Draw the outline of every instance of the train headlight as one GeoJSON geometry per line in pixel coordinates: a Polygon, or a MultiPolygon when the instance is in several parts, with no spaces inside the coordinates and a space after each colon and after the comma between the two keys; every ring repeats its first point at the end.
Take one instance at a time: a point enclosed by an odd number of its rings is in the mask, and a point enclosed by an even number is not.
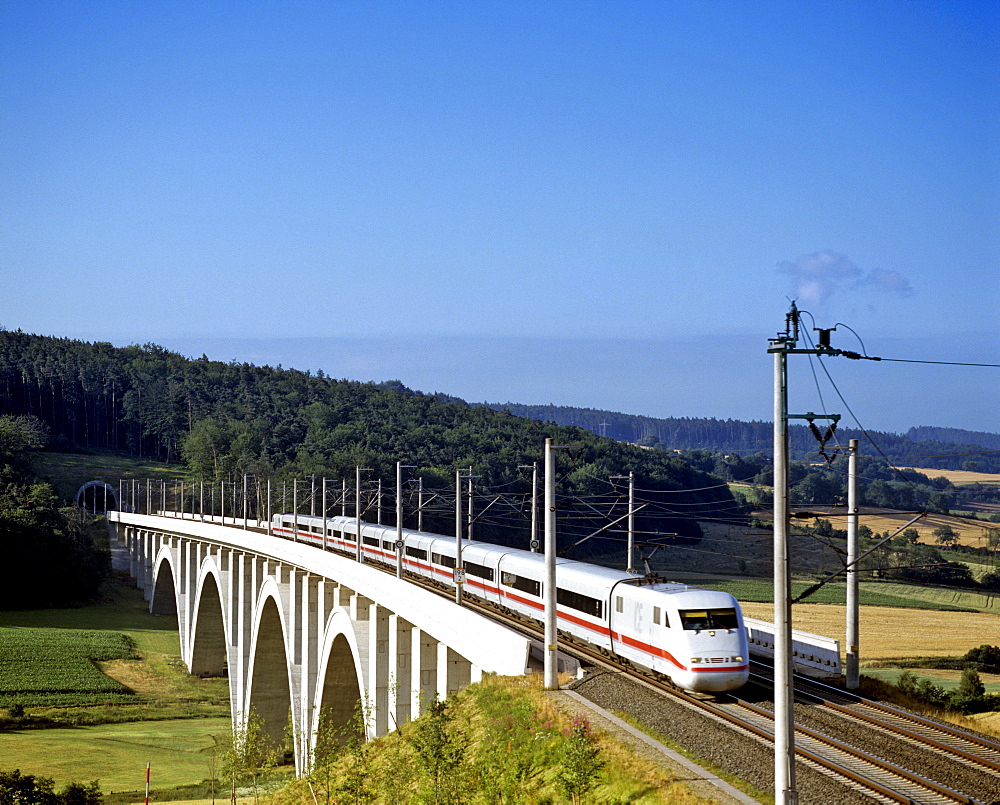
{"type": "Polygon", "coordinates": [[[698,664],[702,663],[702,658],[694,657],[695,658],[691,658],[690,662],[693,664],[698,664]]]}
{"type": "Polygon", "coordinates": [[[741,655],[737,655],[732,658],[732,661],[736,662],[741,663],[744,661],[744,657],[741,655]]]}

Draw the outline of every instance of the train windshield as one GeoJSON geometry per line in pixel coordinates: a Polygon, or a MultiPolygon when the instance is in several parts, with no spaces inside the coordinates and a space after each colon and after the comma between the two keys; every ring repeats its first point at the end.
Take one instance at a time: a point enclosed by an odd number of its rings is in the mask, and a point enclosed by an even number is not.
{"type": "Polygon", "coordinates": [[[683,630],[704,630],[713,629],[718,630],[739,628],[735,608],[724,608],[722,609],[694,610],[680,610],[679,614],[683,630]]]}

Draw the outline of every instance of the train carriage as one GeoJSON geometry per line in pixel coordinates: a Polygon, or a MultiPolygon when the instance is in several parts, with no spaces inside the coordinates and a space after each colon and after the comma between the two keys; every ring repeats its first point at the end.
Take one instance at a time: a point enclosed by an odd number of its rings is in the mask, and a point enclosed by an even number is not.
{"type": "MultiPolygon", "coordinates": [[[[715,692],[739,688],[749,676],[747,637],[738,603],[730,594],[637,576],[625,572],[561,558],[557,562],[557,615],[559,631],[632,663],[667,676],[680,687],[689,690],[715,692]]],[[[462,541],[462,560],[467,594],[541,621],[544,613],[544,555],[481,542],[462,541]]],[[[450,586],[455,583],[456,546],[454,537],[402,529],[402,563],[408,571],[450,586]]],[[[272,530],[281,536],[353,553],[357,551],[356,519],[342,516],[326,518],[325,534],[321,517],[279,514],[272,519],[272,530]]],[[[397,528],[361,522],[361,548],[366,560],[395,566],[397,559],[397,528]]]]}

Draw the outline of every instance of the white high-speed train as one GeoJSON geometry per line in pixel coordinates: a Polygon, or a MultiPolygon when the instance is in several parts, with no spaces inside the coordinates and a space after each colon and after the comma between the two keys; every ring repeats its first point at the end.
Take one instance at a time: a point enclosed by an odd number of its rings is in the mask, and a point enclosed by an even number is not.
{"type": "MultiPolygon", "coordinates": [[[[632,663],[667,676],[679,687],[690,691],[719,692],[738,688],[747,681],[749,672],[747,635],[738,601],[727,593],[647,578],[578,561],[557,560],[557,595],[558,629],[632,663]]],[[[462,563],[466,571],[465,592],[470,595],[541,621],[543,615],[544,556],[540,554],[477,541],[462,541],[462,563]]],[[[402,529],[402,563],[409,572],[453,586],[457,550],[454,537],[402,529]]],[[[354,554],[357,550],[355,517],[327,517],[325,535],[322,517],[276,513],[271,523],[274,534],[354,554]]],[[[397,565],[396,527],[361,522],[361,547],[365,561],[397,565]]]]}

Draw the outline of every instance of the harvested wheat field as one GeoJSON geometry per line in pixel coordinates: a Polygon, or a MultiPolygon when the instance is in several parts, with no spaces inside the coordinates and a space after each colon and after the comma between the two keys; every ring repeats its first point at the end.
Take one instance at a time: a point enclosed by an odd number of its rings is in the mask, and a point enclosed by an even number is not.
{"type": "Polygon", "coordinates": [[[953,470],[918,468],[911,468],[932,478],[944,477],[953,484],[957,486],[975,484],[977,483],[987,485],[1000,486],[1000,474],[995,474],[961,470],[953,470]]]}
{"type": "MultiPolygon", "coordinates": [[[[982,644],[1000,644],[1000,616],[982,613],[967,613],[883,607],[860,607],[860,652],[862,665],[867,663],[931,657],[957,657],[982,644]]],[[[840,640],[844,650],[846,608],[842,605],[797,604],[793,608],[793,628],[840,640]]],[[[745,616],[773,622],[773,605],[764,603],[742,603],[745,616]]]]}
{"type": "MultiPolygon", "coordinates": [[[[986,532],[996,524],[936,513],[930,513],[908,527],[915,529],[919,535],[918,542],[940,547],[932,531],[941,526],[950,526],[958,535],[958,544],[970,547],[986,547],[986,532]]],[[[860,522],[878,533],[891,533],[907,524],[914,516],[910,513],[898,512],[894,510],[871,507],[859,507],[860,522]]],[[[827,511],[822,507],[815,506],[814,509],[836,529],[847,530],[847,517],[843,509],[831,509],[827,511]]]]}

